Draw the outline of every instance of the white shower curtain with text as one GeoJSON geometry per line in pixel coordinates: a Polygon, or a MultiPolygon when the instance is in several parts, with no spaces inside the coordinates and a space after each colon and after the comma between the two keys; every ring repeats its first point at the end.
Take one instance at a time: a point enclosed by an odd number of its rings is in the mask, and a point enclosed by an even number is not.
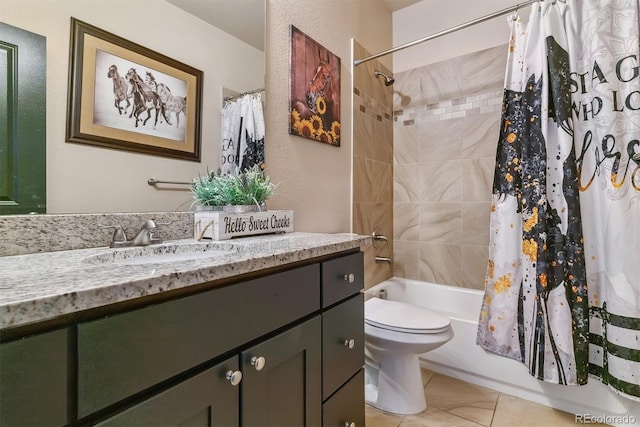
{"type": "Polygon", "coordinates": [[[586,384],[589,373],[627,397],[640,400],[640,52],[638,0],[569,0],[534,3],[527,26],[515,18],[511,20],[511,37],[503,107],[503,113],[494,180],[489,264],[477,340],[478,344],[487,350],[524,362],[536,378],[560,384],[586,384]]]}
{"type": "Polygon", "coordinates": [[[265,128],[261,94],[248,94],[225,103],[221,114],[222,124],[221,169],[222,174],[235,174],[257,165],[264,170],[264,148],[265,128]]]}

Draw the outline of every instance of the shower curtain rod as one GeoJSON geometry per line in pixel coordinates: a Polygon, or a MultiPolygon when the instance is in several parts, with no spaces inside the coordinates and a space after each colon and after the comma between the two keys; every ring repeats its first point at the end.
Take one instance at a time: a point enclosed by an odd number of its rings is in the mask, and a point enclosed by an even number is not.
{"type": "Polygon", "coordinates": [[[244,92],[237,95],[225,97],[224,100],[226,102],[230,101],[234,99],[239,98],[246,95],[257,93],[265,91],[265,88],[260,88],[256,89],[244,92]]]}
{"type": "Polygon", "coordinates": [[[520,8],[528,6],[538,0],[530,0],[524,2],[479,18],[439,32],[405,44],[358,60],[354,60],[353,65],[357,66],[365,62],[417,45],[454,32],[489,20],[512,12],[516,11],[520,8]]]}

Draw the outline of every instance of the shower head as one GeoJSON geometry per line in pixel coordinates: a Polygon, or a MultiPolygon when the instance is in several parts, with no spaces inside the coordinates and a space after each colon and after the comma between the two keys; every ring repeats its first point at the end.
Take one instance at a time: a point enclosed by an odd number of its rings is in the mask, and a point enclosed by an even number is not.
{"type": "Polygon", "coordinates": [[[376,70],[375,72],[374,70],[374,76],[378,77],[380,76],[384,77],[385,81],[385,83],[384,81],[385,86],[391,86],[393,83],[394,85],[395,79],[391,77],[390,77],[384,73],[376,70]]]}

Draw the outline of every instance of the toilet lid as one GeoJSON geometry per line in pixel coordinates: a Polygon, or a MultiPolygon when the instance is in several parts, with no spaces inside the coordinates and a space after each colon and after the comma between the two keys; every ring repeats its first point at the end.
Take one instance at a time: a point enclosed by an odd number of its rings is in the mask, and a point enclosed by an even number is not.
{"type": "Polygon", "coordinates": [[[365,323],[377,327],[401,332],[416,333],[438,333],[447,330],[450,326],[450,319],[443,315],[422,307],[397,301],[385,300],[375,297],[365,301],[365,323]]]}

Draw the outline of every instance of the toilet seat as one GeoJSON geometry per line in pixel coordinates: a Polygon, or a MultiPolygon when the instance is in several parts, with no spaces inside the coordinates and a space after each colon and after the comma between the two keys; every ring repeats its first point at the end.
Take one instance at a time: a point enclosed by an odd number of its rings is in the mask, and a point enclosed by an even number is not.
{"type": "Polygon", "coordinates": [[[371,326],[398,332],[416,334],[435,334],[444,332],[450,329],[450,318],[425,308],[397,301],[385,300],[375,297],[365,301],[365,323],[371,326]]]}

